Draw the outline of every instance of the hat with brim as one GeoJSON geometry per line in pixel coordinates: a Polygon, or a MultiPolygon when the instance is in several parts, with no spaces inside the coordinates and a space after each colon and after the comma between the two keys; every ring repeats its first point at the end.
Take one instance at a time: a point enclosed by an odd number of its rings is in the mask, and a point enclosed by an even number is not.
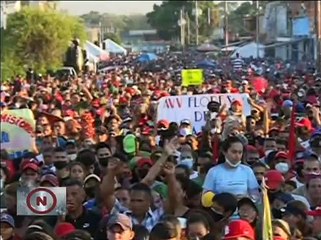
{"type": "Polygon", "coordinates": [[[252,201],[253,200],[247,197],[243,197],[245,198],[241,198],[238,202],[238,208],[239,208],[244,205],[248,205],[252,206],[255,210],[257,213],[258,211],[258,209],[254,202],[252,201]]]}
{"type": "Polygon", "coordinates": [[[250,224],[249,222],[242,220],[231,221],[226,230],[227,231],[223,239],[225,240],[238,238],[241,237],[245,237],[249,239],[250,240],[255,240],[255,235],[254,230],[250,224]]]}
{"type": "Polygon", "coordinates": [[[126,215],[124,214],[115,214],[110,217],[107,224],[107,229],[109,229],[115,225],[119,225],[124,231],[128,230],[132,230],[133,227],[131,219],[126,215]]]}
{"type": "Polygon", "coordinates": [[[13,228],[15,228],[15,223],[14,218],[10,215],[6,213],[1,213],[0,218],[0,223],[6,223],[12,227],[13,228]]]}
{"type": "Polygon", "coordinates": [[[308,210],[307,215],[315,217],[321,217],[321,205],[319,208],[318,206],[315,210],[309,211],[308,210]]]}

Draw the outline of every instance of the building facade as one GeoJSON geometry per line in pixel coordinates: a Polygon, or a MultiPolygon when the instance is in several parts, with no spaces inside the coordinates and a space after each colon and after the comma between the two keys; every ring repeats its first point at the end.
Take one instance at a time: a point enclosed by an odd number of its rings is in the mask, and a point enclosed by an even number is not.
{"type": "Polygon", "coordinates": [[[268,56],[285,59],[290,59],[295,61],[299,61],[303,59],[316,59],[316,19],[317,21],[315,7],[321,2],[313,1],[310,2],[306,1],[275,1],[268,4],[265,10],[263,29],[264,27],[265,36],[264,41],[266,45],[266,52],[268,56]]]}

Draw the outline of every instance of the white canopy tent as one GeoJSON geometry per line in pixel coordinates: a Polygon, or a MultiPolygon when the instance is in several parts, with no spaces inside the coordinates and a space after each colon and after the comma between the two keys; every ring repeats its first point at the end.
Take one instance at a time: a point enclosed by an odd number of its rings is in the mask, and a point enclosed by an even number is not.
{"type": "Polygon", "coordinates": [[[251,42],[249,43],[239,47],[236,49],[235,50],[231,56],[233,58],[237,57],[236,56],[236,53],[239,53],[239,56],[243,58],[248,58],[250,57],[257,58],[257,53],[259,53],[259,57],[262,58],[265,56],[265,45],[261,44],[257,44],[256,42],[251,42]]]}
{"type": "Polygon", "coordinates": [[[122,54],[127,55],[127,50],[123,47],[118,44],[110,39],[107,39],[103,41],[105,46],[105,50],[109,52],[110,53],[118,54],[122,54]]]}
{"type": "Polygon", "coordinates": [[[86,41],[85,48],[85,49],[87,53],[88,59],[92,58],[91,59],[96,61],[102,60],[102,61],[110,59],[109,58],[109,53],[106,51],[102,49],[93,43],[89,41],[86,41]]]}

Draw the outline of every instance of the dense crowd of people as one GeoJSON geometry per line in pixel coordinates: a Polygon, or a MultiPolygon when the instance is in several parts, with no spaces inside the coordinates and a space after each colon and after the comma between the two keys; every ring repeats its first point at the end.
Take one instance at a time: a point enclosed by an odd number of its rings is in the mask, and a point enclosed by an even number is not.
{"type": "Polygon", "coordinates": [[[308,63],[293,64],[273,59],[226,59],[218,61],[216,68],[211,70],[207,69],[204,84],[199,86],[181,86],[180,71],[185,68],[193,68],[198,60],[205,57],[201,54],[169,54],[160,57],[155,63],[137,65],[133,56],[110,59],[108,70],[93,73],[81,74],[76,78],[59,79],[49,75],[33,79],[18,76],[9,84],[1,83],[1,113],[14,109],[32,109],[36,123],[33,150],[18,155],[1,148],[1,236],[3,240],[31,239],[93,240],[178,240],[189,239],[216,240],[220,239],[241,240],[286,240],[321,239],[321,115],[320,110],[321,78],[308,63]],[[233,94],[248,93],[248,103],[251,107],[251,115],[244,115],[244,102],[235,100],[228,107],[217,102],[209,102],[206,123],[200,132],[195,131],[193,119],[181,119],[180,123],[157,118],[157,105],[159,100],[170,96],[208,94],[233,94]],[[42,187],[65,187],[67,211],[56,216],[17,216],[17,190],[23,186],[31,188],[42,187]],[[265,227],[262,191],[267,189],[272,217],[272,239],[264,239],[263,231],[265,227]],[[252,83],[258,76],[268,83],[263,90],[252,83]]]}

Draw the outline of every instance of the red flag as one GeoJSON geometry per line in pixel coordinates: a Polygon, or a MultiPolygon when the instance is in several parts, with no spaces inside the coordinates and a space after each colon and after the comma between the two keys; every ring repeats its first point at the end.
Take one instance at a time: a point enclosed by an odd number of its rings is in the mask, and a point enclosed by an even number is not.
{"type": "Polygon", "coordinates": [[[290,129],[289,142],[288,140],[289,145],[288,150],[289,148],[289,157],[292,163],[295,161],[296,151],[296,142],[295,125],[296,119],[295,108],[295,104],[292,109],[291,116],[290,129]]]}

